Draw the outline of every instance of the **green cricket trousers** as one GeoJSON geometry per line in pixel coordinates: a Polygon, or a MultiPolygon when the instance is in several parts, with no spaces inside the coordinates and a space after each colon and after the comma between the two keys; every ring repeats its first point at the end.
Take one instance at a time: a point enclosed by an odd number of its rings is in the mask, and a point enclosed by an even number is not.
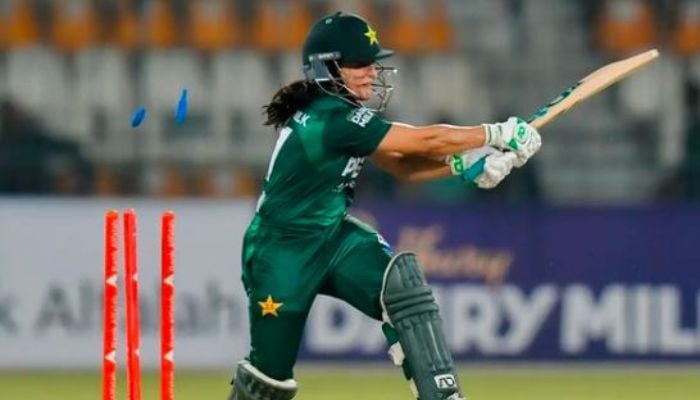
{"type": "MultiPolygon", "coordinates": [[[[282,380],[293,378],[293,370],[308,313],[317,294],[324,294],[343,300],[373,319],[382,320],[382,310],[380,300],[383,276],[392,255],[390,247],[375,230],[355,218],[347,216],[333,228],[320,232],[293,232],[268,226],[256,216],[246,234],[243,243],[242,279],[249,301],[251,348],[248,358],[252,365],[273,379],[282,380]]],[[[383,330],[390,344],[396,343],[397,334],[388,324],[384,324],[383,330]]]]}

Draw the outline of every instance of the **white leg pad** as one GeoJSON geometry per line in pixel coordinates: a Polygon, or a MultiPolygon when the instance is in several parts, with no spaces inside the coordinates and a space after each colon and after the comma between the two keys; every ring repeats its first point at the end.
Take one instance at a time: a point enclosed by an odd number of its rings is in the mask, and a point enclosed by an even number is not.
{"type": "Polygon", "coordinates": [[[240,365],[247,370],[258,379],[273,387],[285,390],[294,390],[298,388],[297,382],[293,379],[289,379],[282,381],[276,380],[269,377],[260,371],[247,361],[241,361],[240,365]]]}

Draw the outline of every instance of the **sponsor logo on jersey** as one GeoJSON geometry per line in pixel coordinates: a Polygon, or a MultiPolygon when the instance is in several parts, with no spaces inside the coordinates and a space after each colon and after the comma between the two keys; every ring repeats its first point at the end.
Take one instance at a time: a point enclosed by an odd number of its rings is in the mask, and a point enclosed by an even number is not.
{"type": "Polygon", "coordinates": [[[304,127],[306,127],[307,122],[310,117],[311,116],[307,114],[300,111],[298,111],[293,115],[293,120],[298,124],[304,127]]]}
{"type": "Polygon", "coordinates": [[[367,124],[372,118],[375,115],[372,111],[364,107],[353,110],[348,116],[348,120],[358,125],[363,128],[365,128],[367,124]]]}
{"type": "Polygon", "coordinates": [[[340,177],[343,178],[343,182],[340,183],[337,188],[338,191],[342,191],[346,188],[355,188],[356,180],[360,173],[362,169],[365,159],[364,157],[350,157],[340,177]]]}

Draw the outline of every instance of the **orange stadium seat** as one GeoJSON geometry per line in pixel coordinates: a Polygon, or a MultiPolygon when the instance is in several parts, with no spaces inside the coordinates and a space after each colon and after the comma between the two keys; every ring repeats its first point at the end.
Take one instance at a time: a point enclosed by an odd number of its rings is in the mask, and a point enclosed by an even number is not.
{"type": "Polygon", "coordinates": [[[387,47],[394,49],[406,55],[419,52],[425,50],[425,26],[421,17],[423,3],[413,2],[396,2],[391,6],[390,19],[384,30],[385,33],[380,34],[379,40],[384,43],[387,47]]]}
{"type": "Polygon", "coordinates": [[[290,34],[285,42],[285,48],[282,50],[299,50],[301,47],[305,39],[309,29],[313,22],[310,15],[305,1],[299,0],[293,3],[289,15],[288,26],[290,34]]]}
{"type": "Polygon", "coordinates": [[[260,49],[273,52],[287,50],[299,50],[304,40],[312,21],[305,0],[259,0],[257,4],[257,10],[252,29],[250,31],[252,44],[260,49]]]}
{"type": "Polygon", "coordinates": [[[170,161],[165,161],[154,167],[155,169],[153,179],[149,184],[149,191],[159,197],[173,198],[186,196],[188,193],[188,184],[186,174],[176,162],[170,161]]]}
{"type": "Polygon", "coordinates": [[[7,11],[3,22],[4,28],[5,46],[10,49],[14,49],[36,45],[40,40],[40,32],[37,20],[31,2],[23,0],[10,0],[6,7],[7,11]]]}
{"type": "Polygon", "coordinates": [[[237,27],[237,19],[230,1],[224,0],[199,0],[190,3],[189,8],[190,13],[188,34],[190,44],[197,49],[205,51],[211,51],[222,50],[233,46],[239,43],[239,33],[237,27]]]}
{"type": "Polygon", "coordinates": [[[694,1],[690,2],[685,2],[678,7],[677,12],[677,24],[672,34],[672,44],[675,51],[684,56],[692,56],[700,53],[700,3],[694,1]]]}
{"type": "Polygon", "coordinates": [[[193,195],[200,197],[214,197],[219,195],[218,189],[215,180],[213,167],[209,165],[201,165],[196,168],[193,174],[193,195]]]}
{"type": "Polygon", "coordinates": [[[596,29],[595,33],[598,41],[602,48],[611,53],[618,55],[624,55],[654,46],[657,38],[657,28],[652,9],[649,3],[643,0],[606,0],[601,12],[598,16],[596,29]]]}
{"type": "Polygon", "coordinates": [[[448,15],[447,5],[442,1],[430,1],[427,13],[426,27],[427,29],[427,45],[428,49],[436,51],[446,51],[454,48],[454,30],[448,15]]]}
{"type": "Polygon", "coordinates": [[[118,177],[115,172],[115,168],[106,164],[100,163],[95,168],[94,179],[93,183],[94,187],[93,189],[96,196],[107,197],[116,196],[122,194],[119,185],[118,177]]]}
{"type": "Polygon", "coordinates": [[[375,7],[374,9],[375,2],[367,0],[331,0],[326,2],[325,13],[323,14],[330,14],[341,10],[345,12],[354,13],[360,15],[369,21],[372,26],[379,29],[381,26],[375,7]]]}
{"type": "Polygon", "coordinates": [[[128,2],[121,1],[117,3],[117,11],[114,19],[111,24],[107,29],[105,33],[105,41],[110,44],[114,45],[125,50],[132,50],[139,45],[139,22],[136,14],[128,2]]]}
{"type": "Polygon", "coordinates": [[[0,8],[0,50],[4,50],[6,48],[7,44],[7,29],[8,19],[6,14],[2,8],[0,8]]]}
{"type": "Polygon", "coordinates": [[[278,23],[274,6],[267,1],[262,0],[258,5],[257,14],[253,25],[254,27],[251,31],[253,44],[258,48],[272,51],[277,50],[281,47],[281,39],[279,33],[280,27],[278,23]]]}
{"type": "Polygon", "coordinates": [[[144,15],[142,17],[144,24],[144,43],[147,47],[154,48],[169,48],[174,46],[178,43],[177,26],[175,18],[174,11],[170,2],[163,0],[148,0],[146,4],[144,15]]]}
{"type": "Polygon", "coordinates": [[[100,24],[98,17],[90,0],[53,0],[53,19],[51,27],[51,41],[54,46],[59,49],[68,52],[72,52],[89,46],[97,41],[100,24]]]}
{"type": "Polygon", "coordinates": [[[232,190],[230,192],[230,197],[243,197],[250,198],[256,196],[260,191],[260,187],[253,171],[247,168],[238,166],[240,167],[233,167],[231,171],[231,176],[234,181],[232,190]]]}

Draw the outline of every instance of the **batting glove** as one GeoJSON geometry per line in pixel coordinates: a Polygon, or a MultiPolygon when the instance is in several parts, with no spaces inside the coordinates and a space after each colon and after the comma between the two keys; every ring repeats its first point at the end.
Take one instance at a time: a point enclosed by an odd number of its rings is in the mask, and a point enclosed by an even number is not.
{"type": "Polygon", "coordinates": [[[461,177],[465,182],[469,182],[474,184],[481,189],[494,189],[505,177],[509,175],[517,158],[516,154],[512,152],[505,153],[489,146],[485,146],[480,148],[469,150],[461,154],[452,156],[447,159],[447,163],[451,166],[452,173],[461,177]]]}
{"type": "Polygon", "coordinates": [[[503,123],[487,124],[483,125],[486,132],[486,145],[490,145],[502,150],[509,150],[517,155],[514,166],[519,168],[525,164],[540,148],[542,143],[540,135],[536,129],[520,118],[512,117],[503,123]]]}

